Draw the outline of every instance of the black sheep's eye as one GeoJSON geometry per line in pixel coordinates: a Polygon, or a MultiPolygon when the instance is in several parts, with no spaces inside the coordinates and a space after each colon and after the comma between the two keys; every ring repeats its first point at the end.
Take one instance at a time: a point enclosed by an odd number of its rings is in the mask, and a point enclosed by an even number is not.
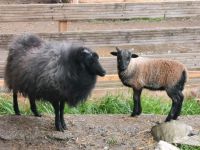
{"type": "Polygon", "coordinates": [[[90,59],[89,62],[91,65],[95,62],[94,61],[93,59],[90,59]]]}
{"type": "Polygon", "coordinates": [[[99,59],[99,56],[95,53],[93,53],[93,56],[98,59],[99,59]]]}

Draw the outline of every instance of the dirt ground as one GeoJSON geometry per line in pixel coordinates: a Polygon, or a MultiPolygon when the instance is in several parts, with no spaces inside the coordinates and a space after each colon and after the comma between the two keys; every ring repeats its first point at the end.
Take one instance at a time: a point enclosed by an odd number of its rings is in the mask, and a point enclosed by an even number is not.
{"type": "MultiPolygon", "coordinates": [[[[31,149],[29,150],[39,149],[43,150],[47,149],[76,150],[74,149],[89,150],[130,150],[147,149],[151,150],[154,149],[156,143],[151,135],[150,131],[152,126],[153,126],[158,122],[162,122],[165,118],[165,116],[146,115],[142,115],[136,118],[129,117],[128,115],[71,115],[65,114],[65,120],[69,128],[64,133],[55,131],[54,126],[54,116],[43,116],[39,118],[32,116],[18,116],[10,115],[0,116],[0,150],[24,150],[31,149]]],[[[200,116],[185,116],[180,118],[180,120],[192,126],[194,130],[200,130],[200,116]]]]}

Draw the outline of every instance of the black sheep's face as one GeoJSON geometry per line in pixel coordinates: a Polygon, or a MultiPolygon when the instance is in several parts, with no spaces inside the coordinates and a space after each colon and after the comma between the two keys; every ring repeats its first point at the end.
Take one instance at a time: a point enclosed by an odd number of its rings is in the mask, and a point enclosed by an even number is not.
{"type": "Polygon", "coordinates": [[[117,56],[117,62],[118,68],[121,72],[122,71],[126,70],[130,62],[131,58],[135,58],[139,56],[135,54],[132,54],[130,51],[126,50],[120,50],[117,46],[116,48],[117,52],[112,52],[110,53],[114,56],[117,56]]]}
{"type": "Polygon", "coordinates": [[[84,64],[84,65],[90,74],[102,76],[105,76],[106,72],[101,65],[99,61],[99,57],[97,53],[94,52],[87,48],[83,48],[81,52],[82,60],[82,61],[84,64]]]}

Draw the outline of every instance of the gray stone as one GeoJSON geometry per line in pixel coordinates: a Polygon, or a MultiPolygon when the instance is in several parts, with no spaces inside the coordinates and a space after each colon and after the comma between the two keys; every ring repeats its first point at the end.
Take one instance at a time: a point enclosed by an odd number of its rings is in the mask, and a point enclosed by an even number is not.
{"type": "Polygon", "coordinates": [[[151,131],[153,136],[154,136],[155,140],[159,141],[161,140],[166,141],[170,143],[176,143],[177,139],[179,142],[182,138],[186,137],[192,133],[192,127],[183,123],[179,121],[171,120],[173,121],[162,123],[153,127],[151,131]]]}
{"type": "Polygon", "coordinates": [[[173,120],[173,121],[162,123],[153,127],[152,128],[151,132],[155,140],[159,141],[162,140],[171,143],[183,144],[196,146],[200,146],[200,134],[198,134],[194,135],[194,130],[193,132],[192,127],[186,124],[179,121],[177,121],[173,120]]]}
{"type": "Polygon", "coordinates": [[[176,143],[188,145],[196,146],[200,146],[200,134],[196,135],[190,136],[187,136],[183,138],[179,141],[177,139],[176,143]]]}
{"type": "Polygon", "coordinates": [[[156,150],[181,150],[177,147],[176,147],[173,145],[161,140],[161,142],[160,140],[155,149],[156,150]]]}

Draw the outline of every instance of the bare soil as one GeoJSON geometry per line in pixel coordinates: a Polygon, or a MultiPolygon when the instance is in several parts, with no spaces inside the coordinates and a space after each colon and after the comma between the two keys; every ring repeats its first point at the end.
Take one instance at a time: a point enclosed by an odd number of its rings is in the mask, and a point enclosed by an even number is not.
{"type": "MultiPolygon", "coordinates": [[[[10,150],[14,149],[27,150],[27,149],[31,150],[35,149],[40,150],[51,149],[76,150],[74,149],[89,150],[101,150],[105,149],[118,150],[124,150],[145,149],[153,150],[155,146],[156,142],[151,135],[150,131],[152,127],[158,122],[162,122],[166,116],[146,115],[142,115],[136,118],[129,117],[128,115],[65,115],[65,120],[68,126],[68,130],[61,132],[55,131],[54,126],[54,116],[43,116],[39,118],[32,116],[22,116],[6,115],[4,116],[0,116],[0,150],[10,150]]],[[[200,116],[185,116],[180,118],[180,120],[192,126],[194,130],[200,130],[200,116]]]]}

